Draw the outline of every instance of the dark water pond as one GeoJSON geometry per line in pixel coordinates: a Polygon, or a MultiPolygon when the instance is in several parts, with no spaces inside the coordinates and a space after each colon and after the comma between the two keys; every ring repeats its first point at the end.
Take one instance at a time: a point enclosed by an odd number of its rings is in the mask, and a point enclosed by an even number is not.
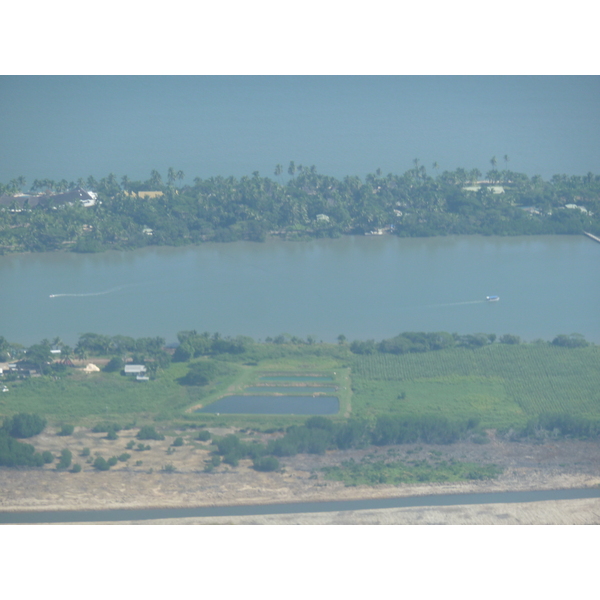
{"type": "Polygon", "coordinates": [[[330,415],[337,414],[339,410],[339,401],[337,397],[329,396],[314,397],[310,396],[249,396],[233,395],[221,398],[212,404],[194,412],[216,414],[266,414],[289,415],[330,415]]]}
{"type": "Polygon", "coordinates": [[[262,393],[287,393],[296,394],[332,393],[336,391],[336,388],[331,386],[300,386],[302,385],[295,386],[289,385],[291,386],[258,386],[248,387],[244,389],[244,393],[251,393],[255,392],[262,393]]]}
{"type": "Polygon", "coordinates": [[[333,376],[308,376],[280,375],[278,376],[266,376],[260,377],[259,381],[273,382],[277,382],[281,381],[286,382],[326,382],[333,381],[333,376]]]}
{"type": "Polygon", "coordinates": [[[407,507],[450,506],[497,503],[515,503],[594,498],[600,498],[600,488],[584,488],[580,489],[552,490],[431,495],[394,498],[279,504],[187,508],[124,509],[89,511],[0,512],[0,524],[37,523],[99,522],[109,522],[177,518],[285,514],[384,509],[407,507]]]}

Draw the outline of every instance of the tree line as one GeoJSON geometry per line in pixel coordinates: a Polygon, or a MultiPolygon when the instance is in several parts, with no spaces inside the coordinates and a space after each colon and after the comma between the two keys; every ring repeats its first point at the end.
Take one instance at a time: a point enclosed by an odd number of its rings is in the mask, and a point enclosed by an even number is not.
{"type": "MultiPolygon", "coordinates": [[[[537,234],[579,234],[583,230],[600,235],[600,176],[589,173],[584,176],[554,175],[549,181],[509,170],[497,170],[495,164],[485,175],[477,169],[467,170],[460,168],[433,176],[415,159],[415,167],[402,174],[383,175],[379,169],[363,178],[348,176],[341,179],[317,173],[316,168],[289,163],[287,182],[281,182],[282,166],[278,164],[274,172],[276,180],[262,176],[256,171],[251,176],[195,178],[193,184],[182,185],[183,173],[170,167],[165,181],[155,169],[146,181],[135,181],[111,174],[99,180],[92,177],[75,182],[35,180],[31,189],[52,192],[82,186],[98,193],[98,202],[93,207],[84,207],[79,203],[73,205],[21,207],[10,200],[0,205],[0,252],[39,251],[66,249],[81,252],[137,248],[150,245],[187,245],[207,241],[264,240],[271,234],[293,239],[362,234],[381,229],[399,236],[427,236],[461,234],[510,235],[537,234]]],[[[0,184],[0,193],[14,193],[25,186],[24,179],[19,178],[6,185],[0,184]]]]}
{"type": "MultiPolygon", "coordinates": [[[[146,366],[147,373],[154,377],[162,370],[167,369],[171,362],[191,362],[188,374],[178,380],[182,385],[205,386],[219,376],[223,376],[227,370],[222,360],[193,362],[196,358],[218,358],[228,360],[250,362],[255,365],[261,360],[284,357],[290,353],[303,353],[335,356],[339,358],[353,354],[359,355],[420,353],[455,348],[475,349],[498,343],[517,346],[523,342],[519,336],[512,334],[501,335],[480,333],[463,335],[445,332],[405,332],[378,342],[374,340],[355,340],[349,343],[344,335],[338,335],[338,345],[317,343],[316,338],[310,335],[305,339],[287,334],[266,338],[264,342],[258,342],[248,336],[223,336],[217,332],[213,333],[185,330],[177,333],[178,343],[169,349],[165,344],[165,339],[159,336],[136,338],[120,335],[111,336],[93,333],[83,333],[73,349],[58,337],[51,341],[47,339],[26,348],[19,344],[9,342],[0,335],[0,362],[15,361],[21,369],[35,369],[39,374],[57,376],[64,372],[72,357],[82,360],[91,357],[112,357],[103,369],[107,372],[121,371],[128,361],[146,366]],[[54,361],[53,349],[60,350],[59,358],[54,361]]],[[[533,343],[542,343],[564,348],[583,348],[591,345],[582,334],[574,333],[569,335],[559,334],[550,342],[539,340],[533,343]]],[[[17,376],[9,372],[6,377],[7,381],[17,376]]]]}

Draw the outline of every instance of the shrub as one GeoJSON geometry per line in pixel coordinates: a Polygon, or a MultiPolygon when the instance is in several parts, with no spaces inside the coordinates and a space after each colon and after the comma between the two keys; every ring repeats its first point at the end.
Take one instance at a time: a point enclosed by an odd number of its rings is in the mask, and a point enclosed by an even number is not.
{"type": "Polygon", "coordinates": [[[123,370],[124,362],[121,357],[115,356],[108,362],[104,368],[104,372],[113,372],[120,371],[122,368],[123,370]]]}
{"type": "Polygon", "coordinates": [[[207,441],[211,439],[211,435],[209,431],[205,430],[203,430],[198,433],[197,440],[200,441],[207,441]]]}
{"type": "Polygon", "coordinates": [[[158,433],[153,426],[147,425],[141,428],[136,437],[140,440],[164,440],[164,435],[158,433]]]}
{"type": "Polygon", "coordinates": [[[184,445],[184,442],[182,437],[177,437],[174,441],[172,445],[176,447],[179,447],[184,445]]]}
{"type": "Polygon", "coordinates": [[[77,473],[81,472],[82,468],[81,464],[77,463],[75,463],[72,468],[71,471],[73,473],[77,473]]]}
{"type": "Polygon", "coordinates": [[[170,463],[163,466],[162,471],[168,473],[172,473],[176,471],[176,469],[173,464],[170,464],[170,463]]]}
{"type": "Polygon", "coordinates": [[[276,457],[272,456],[263,456],[255,459],[253,465],[254,469],[258,471],[268,472],[278,470],[280,466],[278,461],[276,457]]]}
{"type": "Polygon", "coordinates": [[[64,424],[61,426],[61,430],[56,434],[59,436],[69,436],[73,434],[74,430],[74,425],[64,424]]]}
{"type": "Polygon", "coordinates": [[[61,456],[56,468],[61,470],[67,468],[71,465],[72,455],[71,451],[67,449],[63,449],[61,452],[61,456]]]}
{"type": "Polygon", "coordinates": [[[88,447],[84,447],[81,452],[80,455],[82,457],[86,457],[90,455],[90,448],[88,447]]]}
{"type": "Polygon", "coordinates": [[[231,454],[224,455],[223,462],[230,465],[234,467],[238,466],[239,462],[239,458],[237,454],[233,453],[229,453],[231,454]]]}
{"type": "Polygon", "coordinates": [[[43,466],[44,460],[41,454],[35,453],[35,449],[33,445],[17,441],[8,435],[4,430],[0,430],[0,466],[6,466],[10,467],[21,466],[43,466]]]}
{"type": "Polygon", "coordinates": [[[131,458],[131,455],[128,453],[122,453],[118,458],[119,461],[124,462],[125,462],[131,458]]]}
{"type": "Polygon", "coordinates": [[[130,440],[126,446],[126,449],[133,449],[135,445],[135,442],[132,440],[130,440]]]}
{"type": "Polygon", "coordinates": [[[108,463],[103,457],[99,456],[95,460],[93,464],[93,467],[101,471],[106,471],[110,469],[110,465],[108,463]]]}
{"type": "Polygon", "coordinates": [[[116,465],[118,461],[118,458],[115,456],[112,457],[107,460],[107,464],[111,467],[116,465]]]}
{"type": "Polygon", "coordinates": [[[111,430],[117,432],[121,430],[121,428],[118,424],[114,423],[107,422],[99,423],[92,428],[92,432],[96,433],[100,433],[104,432],[107,433],[111,431],[111,430]]]}
{"type": "Polygon", "coordinates": [[[34,414],[21,413],[9,418],[5,419],[3,427],[9,435],[15,438],[27,438],[32,437],[41,433],[47,424],[46,420],[34,414]]]}
{"type": "Polygon", "coordinates": [[[53,454],[49,451],[44,451],[42,454],[42,458],[44,462],[44,464],[49,464],[53,462],[55,458],[53,454]]]}
{"type": "Polygon", "coordinates": [[[221,457],[217,455],[213,455],[215,456],[212,456],[210,462],[211,466],[216,467],[220,466],[221,462],[221,457]]]}
{"type": "Polygon", "coordinates": [[[117,431],[111,430],[107,433],[106,438],[108,440],[114,440],[118,439],[118,436],[116,432],[117,431]]]}
{"type": "Polygon", "coordinates": [[[139,460],[138,459],[135,463],[135,466],[141,466],[143,463],[143,461],[139,460]]]}

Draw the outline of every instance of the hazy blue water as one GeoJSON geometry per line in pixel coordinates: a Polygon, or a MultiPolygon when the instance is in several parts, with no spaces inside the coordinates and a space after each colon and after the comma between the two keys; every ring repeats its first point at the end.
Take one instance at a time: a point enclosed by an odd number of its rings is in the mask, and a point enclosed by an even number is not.
{"type": "Polygon", "coordinates": [[[315,165],[319,172],[337,176],[364,175],[380,167],[384,173],[407,171],[416,157],[430,170],[435,160],[442,170],[460,167],[489,170],[492,155],[503,169],[503,155],[510,155],[509,169],[548,177],[556,173],[581,174],[599,169],[600,151],[600,78],[596,76],[511,77],[389,76],[317,77],[277,76],[249,77],[22,77],[0,76],[0,182],[24,175],[30,184],[35,178],[75,180],[92,174],[97,178],[113,173],[146,180],[153,168],[165,175],[169,166],[185,171],[189,182],[195,177],[250,175],[255,170],[272,177],[276,163],[315,165]]]}
{"type": "Polygon", "coordinates": [[[349,339],[382,339],[406,331],[443,331],[463,333],[515,333],[527,340],[552,338],[559,333],[579,333],[600,344],[599,278],[600,245],[583,236],[479,237],[408,238],[357,236],[301,243],[286,242],[214,244],[182,248],[150,248],[127,253],[110,252],[94,255],[50,253],[0,257],[0,334],[11,341],[29,344],[56,336],[73,345],[82,333],[124,334],[136,337],[160,335],[173,342],[179,330],[217,331],[224,335],[248,335],[258,339],[283,333],[333,342],[342,333],[349,339]],[[499,294],[501,302],[487,303],[485,296],[499,294]],[[50,298],[49,294],[83,294],[50,298]]]}

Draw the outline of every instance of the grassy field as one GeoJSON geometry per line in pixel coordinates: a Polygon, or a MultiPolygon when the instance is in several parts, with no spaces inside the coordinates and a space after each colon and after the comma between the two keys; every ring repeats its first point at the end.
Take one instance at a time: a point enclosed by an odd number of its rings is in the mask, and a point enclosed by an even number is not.
{"type": "Polygon", "coordinates": [[[459,348],[424,353],[397,355],[388,354],[352,355],[347,348],[316,345],[297,348],[276,347],[279,357],[267,356],[268,347],[255,349],[251,356],[220,357],[221,367],[218,379],[203,387],[181,385],[178,380],[188,372],[188,363],[173,363],[153,381],[138,382],[117,373],[82,373],[80,369],[69,369],[69,375],[61,378],[41,377],[8,383],[9,392],[0,394],[0,418],[20,412],[37,413],[53,423],[68,422],[84,426],[103,420],[113,420],[121,424],[129,422],[199,423],[241,427],[276,428],[305,422],[306,416],[256,415],[217,415],[193,413],[194,407],[207,405],[228,394],[244,393],[244,388],[262,383],[260,377],[269,373],[316,373],[333,376],[340,403],[339,419],[354,417],[373,419],[383,414],[410,415],[434,414],[454,419],[479,418],[484,427],[505,427],[522,425],[530,418],[544,412],[560,412],[600,419],[600,346],[572,349],[536,344],[514,346],[495,344],[474,350],[459,348]]]}
{"type": "Polygon", "coordinates": [[[355,357],[352,367],[353,394],[353,415],[361,417],[374,417],[384,412],[395,414],[436,414],[450,417],[479,417],[483,425],[489,427],[503,427],[522,424],[529,418],[544,412],[562,412],[600,419],[600,348],[595,346],[578,349],[569,349],[543,345],[529,345],[513,346],[497,344],[474,350],[459,348],[421,354],[392,355],[382,354],[355,357]]]}

